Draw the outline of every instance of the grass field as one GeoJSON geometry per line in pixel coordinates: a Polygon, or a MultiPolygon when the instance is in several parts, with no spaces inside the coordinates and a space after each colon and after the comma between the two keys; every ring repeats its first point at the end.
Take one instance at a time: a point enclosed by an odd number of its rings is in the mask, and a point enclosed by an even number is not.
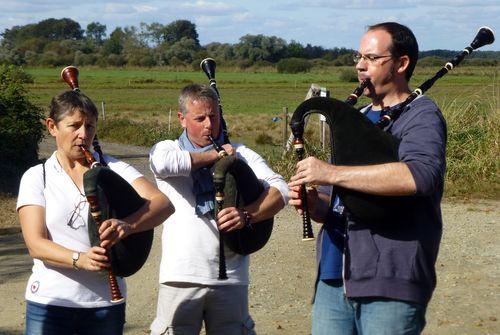
{"type": "MultiPolygon", "coordinates": [[[[500,87],[499,74],[500,67],[459,67],[440,79],[427,94],[435,100],[442,110],[448,123],[448,158],[447,195],[467,194],[498,195],[498,181],[499,153],[498,144],[500,87]]],[[[303,100],[311,84],[315,83],[330,90],[332,96],[343,101],[358,83],[345,82],[340,79],[340,73],[351,69],[337,67],[317,69],[307,74],[279,74],[275,72],[233,72],[223,69],[217,69],[216,77],[232,142],[243,142],[259,151],[275,168],[288,177],[293,168],[293,155],[288,162],[281,158],[283,138],[284,121],[272,122],[273,117],[283,117],[283,108],[287,107],[290,115],[303,100]]],[[[106,119],[104,123],[101,119],[101,138],[113,141],[149,146],[163,137],[177,137],[179,131],[176,115],[178,94],[181,88],[190,83],[209,83],[203,71],[166,71],[160,68],[148,69],[115,69],[81,68],[79,79],[81,88],[100,108],[105,101],[106,119]],[[171,109],[171,133],[167,132],[171,109]]],[[[46,109],[52,96],[68,87],[59,78],[60,69],[34,68],[26,70],[36,79],[29,87],[35,103],[46,109]]],[[[439,68],[422,68],[418,68],[410,84],[416,87],[432,76],[439,68]]],[[[312,122],[308,128],[309,136],[317,139],[317,122],[312,122]]],[[[367,103],[367,99],[361,99],[359,104],[367,103]]]]}

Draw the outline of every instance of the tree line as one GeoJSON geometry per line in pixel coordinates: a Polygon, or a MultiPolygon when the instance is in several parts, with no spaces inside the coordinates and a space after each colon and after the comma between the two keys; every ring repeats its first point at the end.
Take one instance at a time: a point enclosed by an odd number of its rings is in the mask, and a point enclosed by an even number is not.
{"type": "MultiPolygon", "coordinates": [[[[165,66],[198,66],[200,60],[206,57],[214,57],[220,64],[243,68],[254,66],[270,66],[285,65],[277,68],[294,68],[306,72],[311,66],[321,64],[337,66],[353,65],[352,56],[354,50],[345,48],[325,48],[308,44],[304,45],[295,41],[288,42],[278,36],[246,35],[241,37],[238,43],[232,44],[215,42],[202,46],[199,41],[195,24],[187,20],[177,20],[167,24],[155,23],[142,23],[137,27],[133,26],[117,27],[108,36],[106,25],[92,21],[84,30],[78,22],[66,18],[58,19],[50,18],[36,23],[13,27],[1,33],[0,48],[0,64],[26,65],[30,66],[95,65],[104,67],[109,66],[138,66],[142,67],[165,66]]],[[[474,52],[471,58],[480,58],[490,65],[496,65],[500,56],[500,52],[474,52]]],[[[420,57],[453,57],[456,52],[447,50],[423,51],[420,57]]]]}

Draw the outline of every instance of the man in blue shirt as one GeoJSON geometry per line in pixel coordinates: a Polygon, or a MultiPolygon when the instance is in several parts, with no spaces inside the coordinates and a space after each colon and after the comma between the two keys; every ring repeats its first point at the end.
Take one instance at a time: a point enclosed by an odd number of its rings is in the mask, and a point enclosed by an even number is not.
{"type": "MultiPolygon", "coordinates": [[[[318,238],[319,269],[313,311],[313,335],[332,334],[409,334],[420,334],[425,326],[425,311],[436,284],[435,264],[442,232],[442,224],[440,204],[443,190],[445,168],[446,124],[438,108],[428,97],[419,97],[406,106],[398,119],[383,129],[400,139],[398,162],[359,166],[340,166],[327,163],[313,157],[308,157],[297,164],[297,170],[289,184],[291,189],[289,204],[295,206],[301,213],[298,189],[301,184],[330,185],[372,195],[412,197],[410,205],[405,211],[396,211],[390,219],[383,222],[364,221],[356,218],[344,209],[337,197],[329,209],[330,196],[321,189],[307,191],[311,218],[324,224],[318,238]]],[[[369,27],[361,40],[359,50],[355,57],[359,81],[370,78],[370,84],[363,93],[373,102],[361,111],[373,122],[377,121],[383,109],[397,108],[411,93],[408,82],[414,70],[418,56],[418,44],[410,29],[395,22],[386,22],[369,27]]]]}

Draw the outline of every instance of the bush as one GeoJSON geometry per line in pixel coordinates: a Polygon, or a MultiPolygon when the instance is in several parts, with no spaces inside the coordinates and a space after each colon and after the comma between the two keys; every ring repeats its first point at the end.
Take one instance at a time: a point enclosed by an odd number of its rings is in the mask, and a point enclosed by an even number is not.
{"type": "Polygon", "coordinates": [[[98,57],[96,54],[86,54],[80,51],[76,51],[78,52],[75,52],[74,64],[78,66],[90,65],[94,65],[97,63],[98,57]]]}
{"type": "Polygon", "coordinates": [[[436,56],[429,56],[418,60],[418,66],[423,67],[437,67],[442,66],[445,64],[446,60],[440,57],[436,56]]]}
{"type": "Polygon", "coordinates": [[[0,192],[15,193],[22,173],[29,167],[35,164],[38,160],[38,145],[42,139],[44,127],[40,120],[43,118],[42,110],[29,101],[27,92],[23,85],[34,80],[20,68],[12,66],[0,66],[0,158],[0,169],[1,173],[0,180],[0,192]]]}
{"type": "Polygon", "coordinates": [[[262,145],[265,144],[271,144],[273,143],[273,139],[272,138],[269,134],[265,133],[259,133],[255,139],[255,143],[258,144],[262,145]]]}
{"type": "Polygon", "coordinates": [[[126,60],[123,55],[111,54],[107,57],[107,65],[117,67],[121,67],[125,65],[126,64],[126,60]]]}
{"type": "Polygon", "coordinates": [[[287,58],[280,60],[277,64],[277,71],[280,73],[296,73],[307,72],[311,70],[312,64],[308,61],[304,59],[296,58],[287,58]]]}
{"type": "Polygon", "coordinates": [[[340,80],[346,82],[358,82],[358,76],[354,69],[342,69],[339,76],[340,80]]]}

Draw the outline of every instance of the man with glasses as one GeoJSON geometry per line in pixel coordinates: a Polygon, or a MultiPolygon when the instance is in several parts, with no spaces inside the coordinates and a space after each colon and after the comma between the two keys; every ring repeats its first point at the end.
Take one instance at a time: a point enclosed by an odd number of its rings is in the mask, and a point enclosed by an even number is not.
{"type": "MultiPolygon", "coordinates": [[[[383,129],[401,140],[399,148],[399,162],[364,166],[334,166],[310,156],[298,163],[296,174],[291,178],[289,203],[300,210],[301,203],[298,191],[300,184],[332,185],[363,193],[386,196],[412,196],[411,206],[404,213],[394,214],[392,219],[382,222],[364,222],[345,212],[339,199],[335,199],[333,213],[328,213],[329,195],[321,190],[308,190],[311,217],[324,224],[318,238],[319,267],[313,312],[313,335],[330,334],[420,334],[425,326],[425,311],[436,284],[435,264],[442,232],[442,225],[440,203],[443,190],[445,167],[446,125],[439,108],[426,96],[416,99],[405,108],[398,119],[383,129]]],[[[393,21],[370,26],[361,39],[359,50],[354,56],[359,80],[371,79],[364,93],[373,102],[361,110],[374,123],[380,118],[382,110],[396,108],[412,93],[408,83],[418,59],[418,42],[409,28],[393,21]]]]}

